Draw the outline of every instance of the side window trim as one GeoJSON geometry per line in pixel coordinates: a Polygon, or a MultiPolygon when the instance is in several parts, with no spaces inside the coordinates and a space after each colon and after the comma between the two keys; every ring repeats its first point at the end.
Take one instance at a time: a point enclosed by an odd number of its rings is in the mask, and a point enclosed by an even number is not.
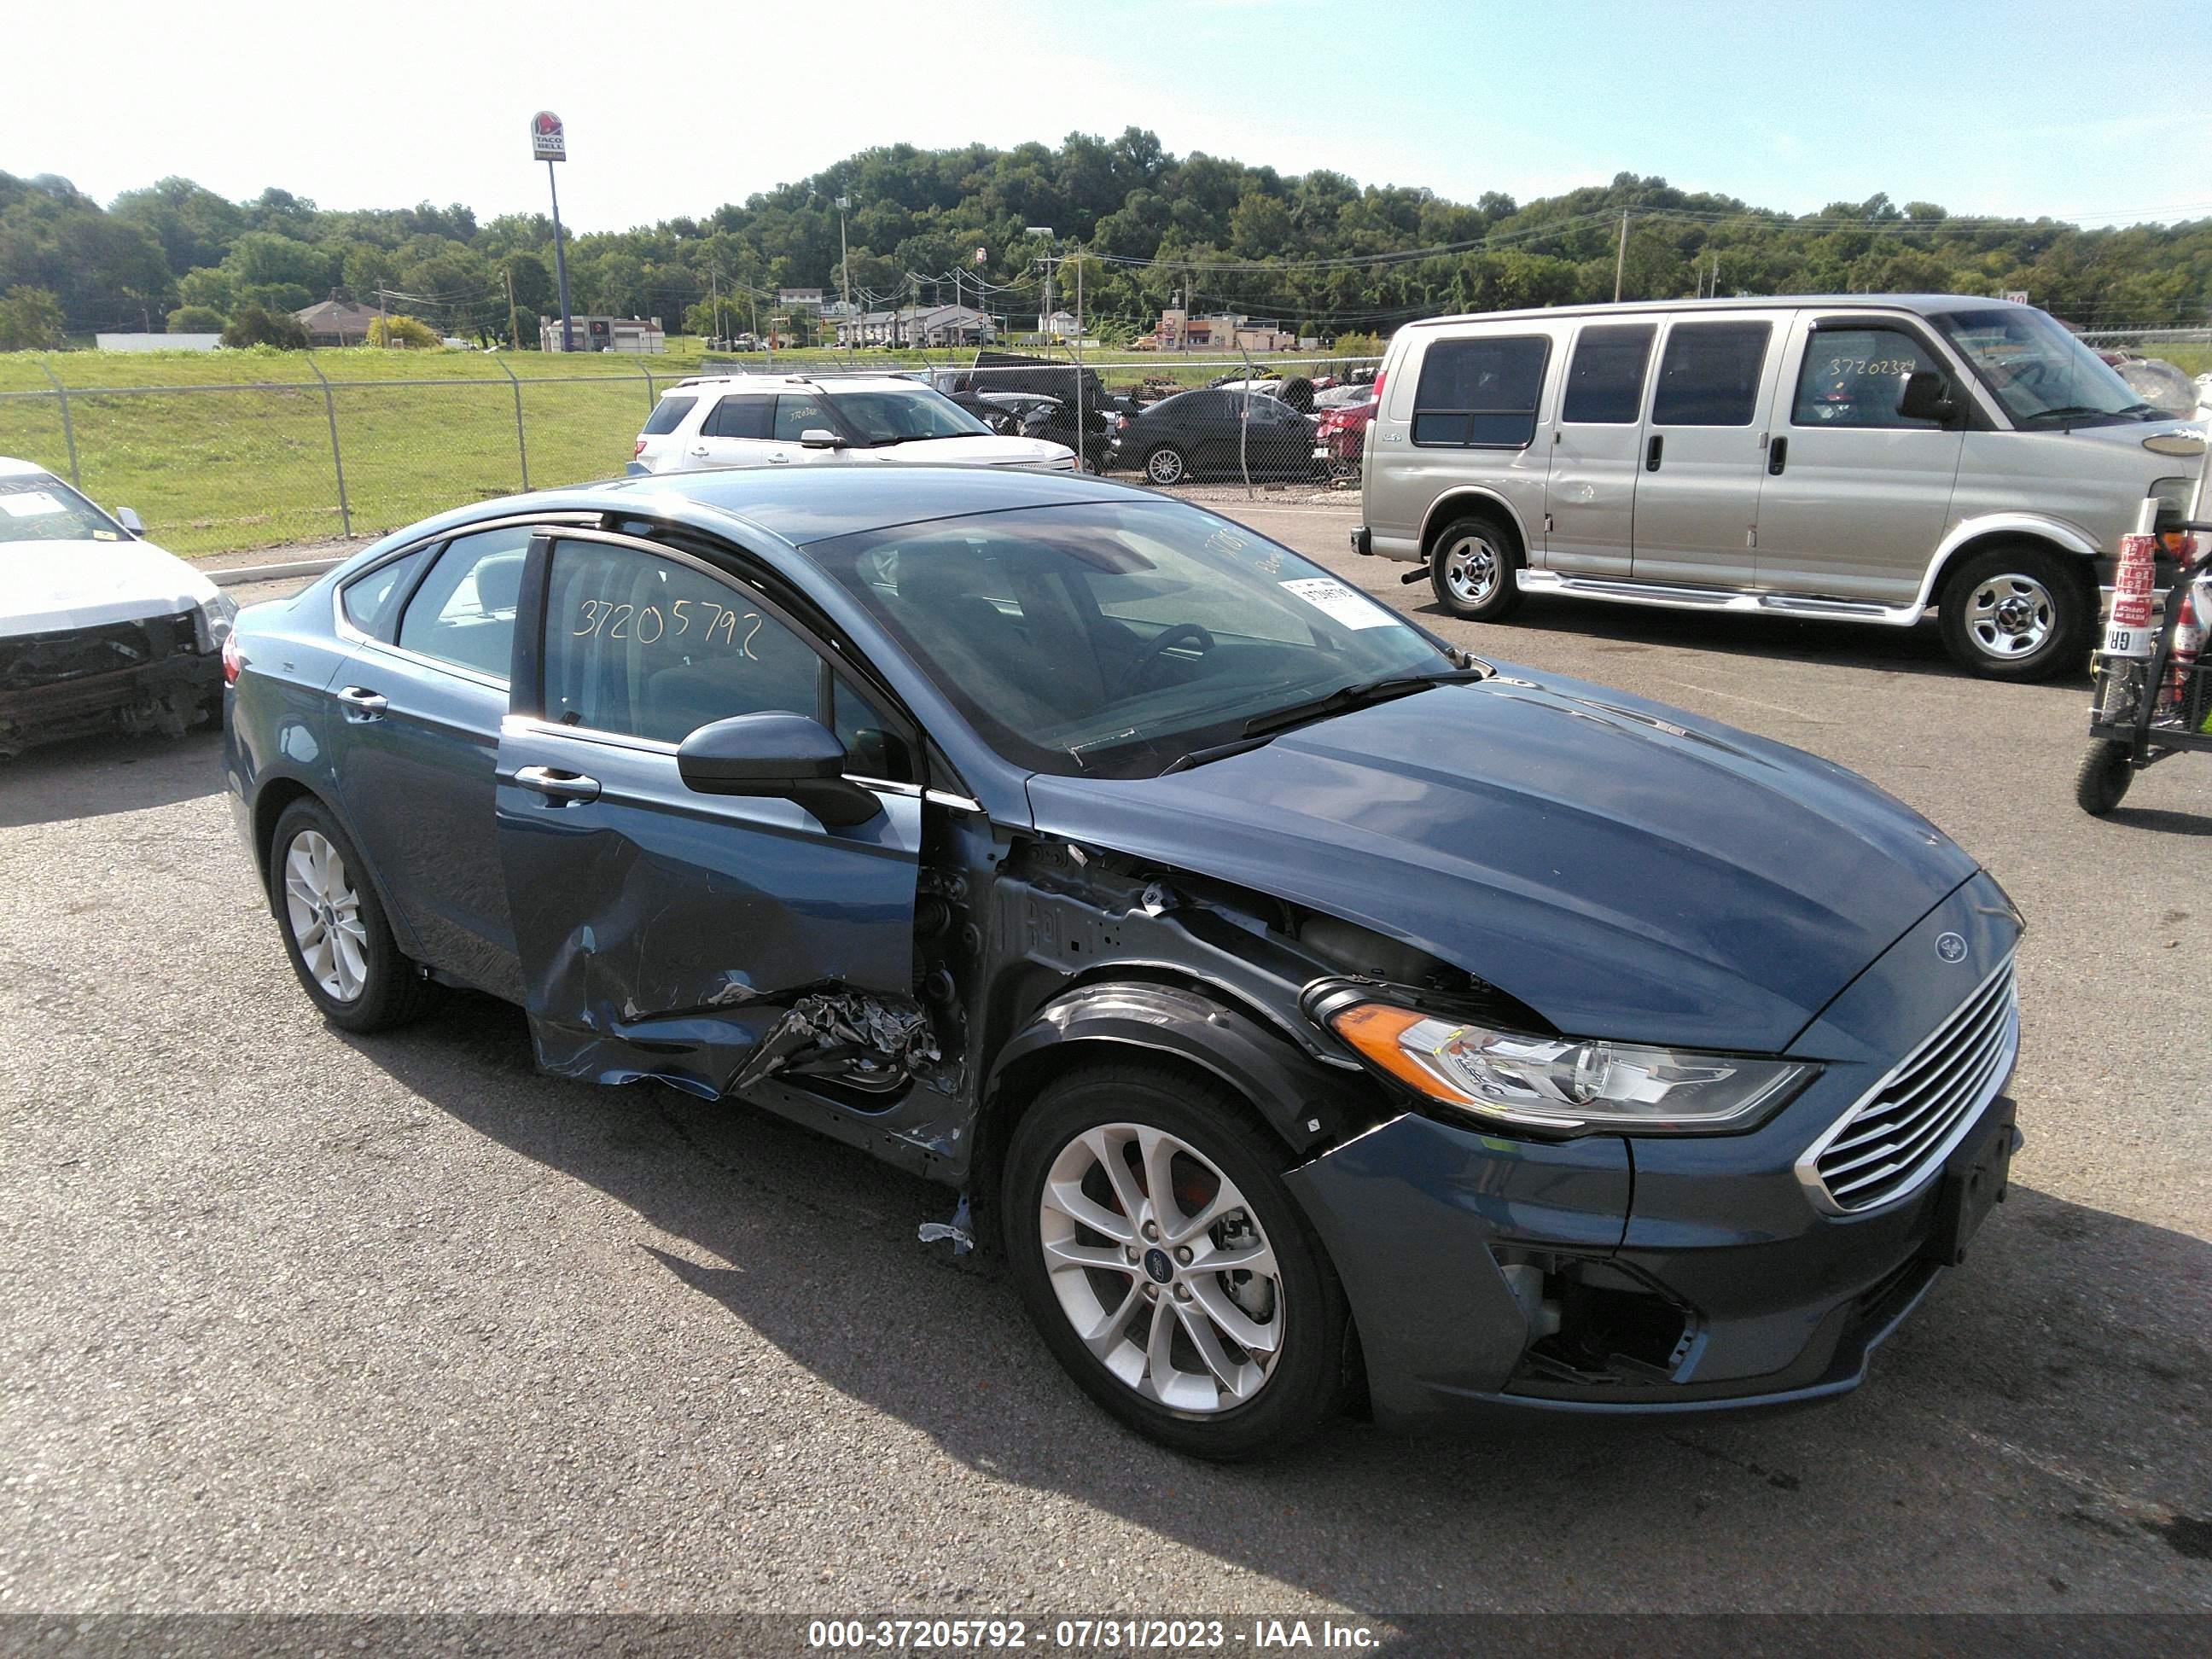
{"type": "MultiPolygon", "coordinates": [[[[856,681],[846,655],[820,636],[817,631],[743,576],[678,546],[617,532],[579,526],[548,530],[534,537],[529,548],[517,617],[519,640],[526,618],[530,623],[526,642],[517,650],[517,678],[510,692],[510,714],[565,735],[648,753],[675,755],[678,745],[634,734],[578,725],[548,726],[544,717],[545,637],[552,553],[559,541],[583,541],[611,545],[683,565],[740,595],[787,631],[817,659],[814,719],[834,731],[834,687],[840,672],[856,681]]],[[[918,760],[924,755],[919,726],[895,702],[878,711],[905,729],[899,733],[918,760]]],[[[863,681],[857,687],[879,703],[877,689],[863,681]]],[[[872,781],[904,791],[925,787],[872,781]]]]}

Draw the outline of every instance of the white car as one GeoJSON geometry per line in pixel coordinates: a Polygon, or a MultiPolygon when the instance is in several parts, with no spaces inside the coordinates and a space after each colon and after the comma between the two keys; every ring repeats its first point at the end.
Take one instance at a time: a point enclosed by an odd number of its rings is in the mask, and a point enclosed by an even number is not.
{"type": "Polygon", "coordinates": [[[180,734],[202,719],[221,719],[222,653],[237,606],[203,574],[143,539],[137,516],[127,507],[111,517],[52,473],[27,461],[0,457],[0,759],[43,741],[106,730],[180,734]]]}
{"type": "Polygon", "coordinates": [[[658,473],[714,467],[908,461],[1074,471],[1078,461],[1068,447],[1040,440],[995,434],[943,394],[913,380],[896,375],[823,377],[763,374],[686,379],[663,395],[639,437],[629,473],[658,473]]]}

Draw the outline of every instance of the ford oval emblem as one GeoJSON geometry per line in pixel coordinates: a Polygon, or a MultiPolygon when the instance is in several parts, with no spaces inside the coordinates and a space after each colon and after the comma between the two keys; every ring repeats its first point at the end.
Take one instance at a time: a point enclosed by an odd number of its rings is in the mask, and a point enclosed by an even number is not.
{"type": "Polygon", "coordinates": [[[1964,960],[1967,954],[1968,946],[1962,936],[1954,932],[1947,932],[1939,935],[1935,946],[1937,954],[1943,962],[1954,964],[1964,960]]]}

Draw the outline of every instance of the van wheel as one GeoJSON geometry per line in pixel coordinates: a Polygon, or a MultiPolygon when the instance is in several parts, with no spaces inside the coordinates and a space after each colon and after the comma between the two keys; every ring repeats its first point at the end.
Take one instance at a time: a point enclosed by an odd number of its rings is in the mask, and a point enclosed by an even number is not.
{"type": "Polygon", "coordinates": [[[2097,605],[2094,591],[2085,579],[2086,566],[2037,546],[2019,544],[1991,549],[1970,557],[1951,574],[1941,605],[1941,628],[1945,644],[1954,660],[1981,677],[2016,681],[2038,681],[2084,665],[2084,648],[2097,605]]]}
{"type": "Polygon", "coordinates": [[[1230,1462],[1271,1453],[1308,1436],[1340,1411],[1346,1395],[1350,1320],[1344,1294],[1320,1243],[1282,1180],[1283,1151],[1236,1095],[1217,1083],[1156,1065],[1109,1062],[1083,1065],[1051,1082],[1017,1125],[1006,1162],[1000,1216],[1010,1269],[1031,1320],[1057,1360],[1094,1401],[1141,1434],[1188,1455],[1230,1462]]]}
{"type": "Polygon", "coordinates": [[[2117,808],[2132,781],[2133,770],[2130,744],[2115,740],[2093,740],[2077,770],[2075,781],[2076,804],[2089,815],[2102,817],[2117,808]]]}
{"type": "Polygon", "coordinates": [[[1522,597],[1515,575],[1520,562],[1516,540],[1504,526],[1487,515],[1472,514],[1448,524],[1432,540],[1429,562],[1432,588],[1438,603],[1449,613],[1465,621],[1502,622],[1519,606],[1522,597]]]}

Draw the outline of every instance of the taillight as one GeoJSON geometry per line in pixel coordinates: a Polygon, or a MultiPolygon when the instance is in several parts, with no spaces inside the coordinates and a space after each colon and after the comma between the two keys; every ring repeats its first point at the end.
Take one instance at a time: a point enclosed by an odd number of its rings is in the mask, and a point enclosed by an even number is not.
{"type": "Polygon", "coordinates": [[[1383,371],[1378,370],[1372,383],[1373,398],[1378,410],[1383,391],[1385,374],[1383,371]]]}
{"type": "Polygon", "coordinates": [[[633,459],[641,455],[647,447],[647,440],[641,436],[636,441],[633,453],[633,459]]]}
{"type": "Polygon", "coordinates": [[[221,655],[222,676],[226,685],[234,685],[239,678],[243,663],[238,635],[234,629],[223,640],[221,655]]]}

